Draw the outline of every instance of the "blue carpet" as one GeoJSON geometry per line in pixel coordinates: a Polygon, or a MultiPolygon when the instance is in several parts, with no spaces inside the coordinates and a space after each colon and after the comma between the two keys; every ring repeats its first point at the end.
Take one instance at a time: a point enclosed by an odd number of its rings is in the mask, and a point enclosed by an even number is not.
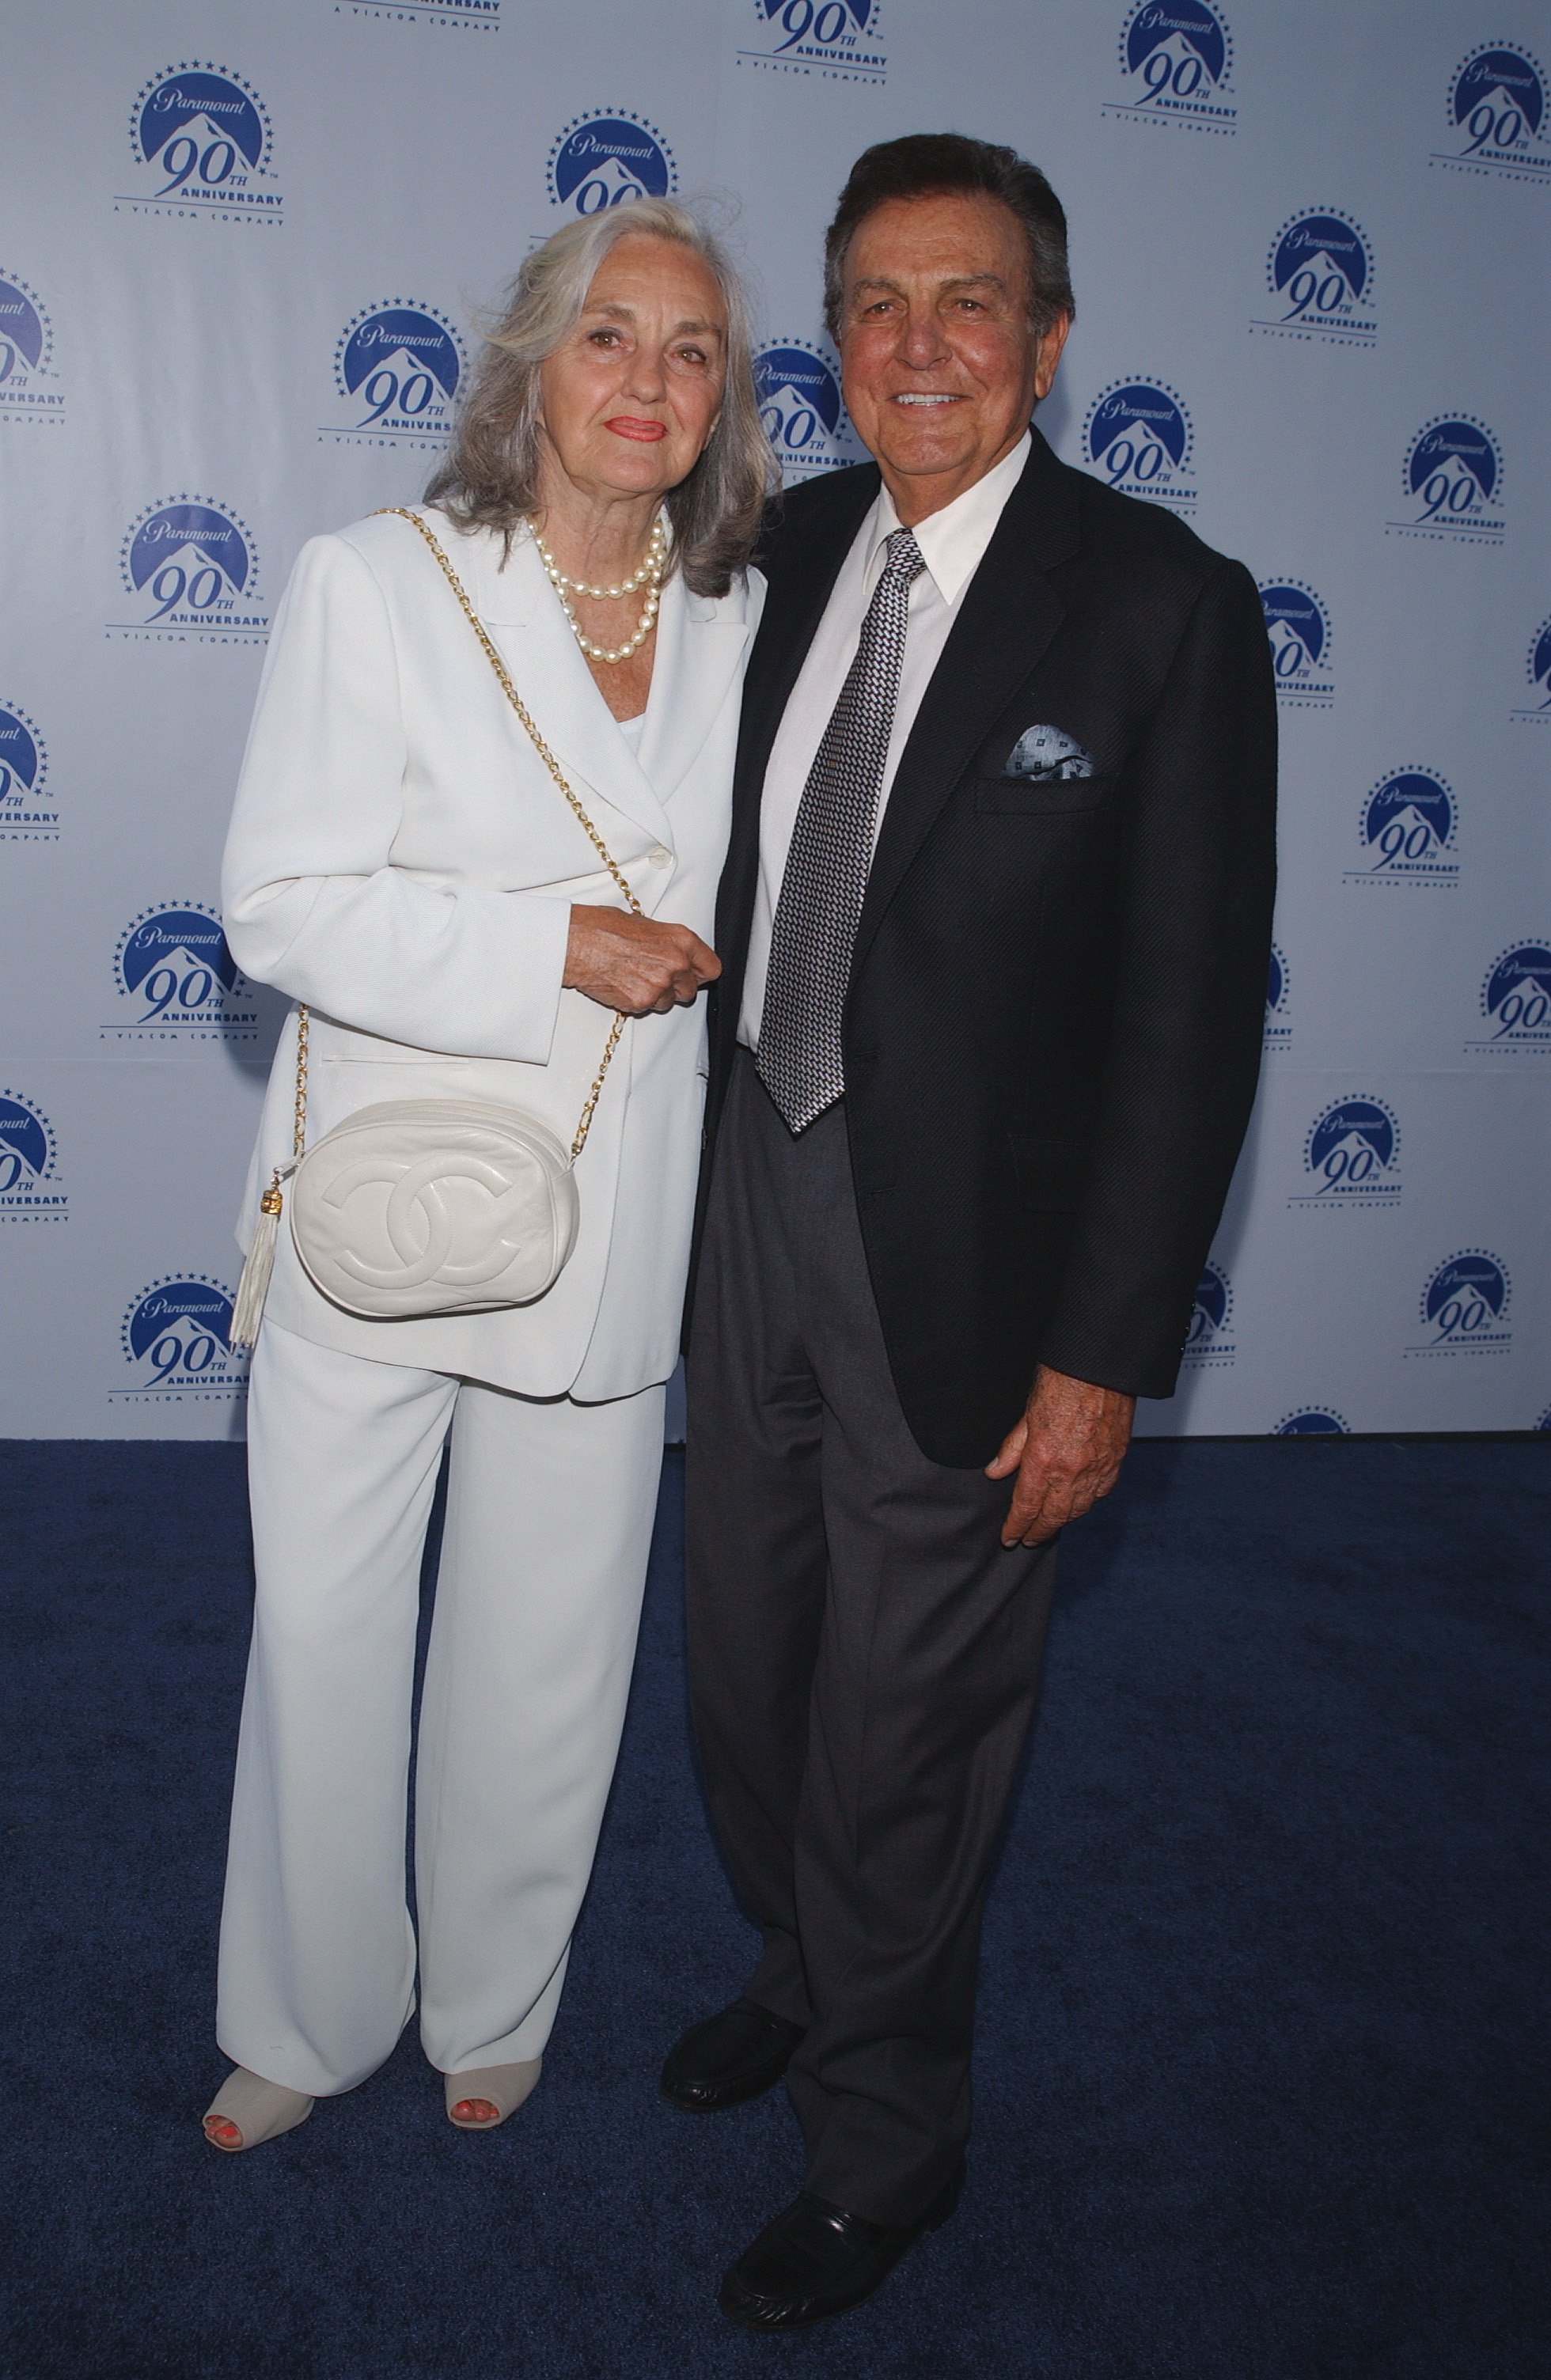
{"type": "Polygon", "coordinates": [[[6,2380],[689,2380],[778,2371],[843,2380],[1528,2380],[1547,2369],[1545,1960],[1547,1444],[1333,1441],[1141,1443],[1114,1500],[1068,1538],[1042,1701],[987,1928],[972,2178],[958,2220],[914,2253],[876,2302],[822,2332],[762,2342],[732,2330],[711,2302],[718,2269],[794,2185],[796,2132],[781,2096],[712,2120],[676,2115],[655,2095],[655,2065],[679,2028],[734,1989],[750,1951],[704,1829],[685,1730],[679,1608],[680,1471],[671,1457],[624,1759],[542,2088],[519,2119],[489,2138],[454,2133],[412,2038],[377,2078],[281,2143],[228,2161],[203,2145],[196,2120],[224,2068],[212,2038],[212,1974],[225,1811],[246,1637],[248,1577],[238,1451],[211,1446],[14,1443],[0,1447],[8,1588],[4,1731],[5,1933],[6,2380]]]}

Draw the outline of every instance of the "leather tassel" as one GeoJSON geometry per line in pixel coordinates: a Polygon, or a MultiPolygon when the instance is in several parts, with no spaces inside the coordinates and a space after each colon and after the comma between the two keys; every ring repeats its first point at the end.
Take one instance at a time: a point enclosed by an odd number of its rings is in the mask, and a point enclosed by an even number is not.
{"type": "Polygon", "coordinates": [[[229,1343],[234,1352],[252,1348],[257,1339],[273,1271],[279,1222],[283,1209],[282,1172],[277,1170],[261,1202],[261,1212],[243,1268],[235,1302],[229,1343]]]}

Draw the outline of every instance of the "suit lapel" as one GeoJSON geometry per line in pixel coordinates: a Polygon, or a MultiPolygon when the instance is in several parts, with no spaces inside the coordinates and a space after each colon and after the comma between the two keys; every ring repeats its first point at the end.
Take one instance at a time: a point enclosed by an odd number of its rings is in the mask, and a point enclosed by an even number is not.
{"type": "Polygon", "coordinates": [[[861,966],[881,917],[975,747],[1022,681],[1034,671],[1061,624],[1065,612],[1046,574],[1078,545],[1076,492],[1038,431],[1033,431],[1033,449],[967,591],[907,739],[885,809],[854,946],[852,975],[861,966]]]}
{"type": "Polygon", "coordinates": [[[725,614],[718,601],[691,594],[679,573],[663,589],[650,690],[638,758],[640,770],[660,803],[669,803],[696,759],[725,702],[748,640],[745,621],[725,614]]]}
{"type": "MultiPolygon", "coordinates": [[[[672,848],[673,839],[666,813],[639,758],[631,752],[593,679],[529,538],[517,533],[506,566],[501,567],[501,540],[492,531],[443,540],[478,612],[538,728],[584,797],[588,793],[633,820],[655,842],[672,848]]],[[[492,683],[492,698],[503,699],[492,683]]]]}

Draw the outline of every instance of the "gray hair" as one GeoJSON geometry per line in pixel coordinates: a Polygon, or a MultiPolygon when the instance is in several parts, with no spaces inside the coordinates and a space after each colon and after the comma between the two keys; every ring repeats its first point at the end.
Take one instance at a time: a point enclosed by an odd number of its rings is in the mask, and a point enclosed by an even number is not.
{"type": "Polygon", "coordinates": [[[568,223],[524,261],[500,315],[484,331],[485,349],[457,418],[447,455],[427,488],[426,502],[439,505],[459,528],[490,527],[509,535],[537,506],[540,435],[539,368],[576,327],[601,260],[623,236],[651,236],[688,248],[704,261],[717,281],[727,314],[726,377],[719,421],[691,472],[666,498],[673,536],[673,562],[696,594],[721,596],[751,558],[764,507],[780,474],[760,418],[754,383],[748,310],[739,278],[721,242],[686,208],[667,198],[647,198],[568,223]]]}

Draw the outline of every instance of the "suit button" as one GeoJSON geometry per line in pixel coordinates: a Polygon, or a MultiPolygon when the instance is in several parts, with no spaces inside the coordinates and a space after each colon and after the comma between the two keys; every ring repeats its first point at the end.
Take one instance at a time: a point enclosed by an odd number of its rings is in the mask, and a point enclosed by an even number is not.
{"type": "Polygon", "coordinates": [[[672,863],[673,855],[663,846],[656,845],[651,848],[648,855],[649,865],[660,869],[669,867],[672,863]]]}

